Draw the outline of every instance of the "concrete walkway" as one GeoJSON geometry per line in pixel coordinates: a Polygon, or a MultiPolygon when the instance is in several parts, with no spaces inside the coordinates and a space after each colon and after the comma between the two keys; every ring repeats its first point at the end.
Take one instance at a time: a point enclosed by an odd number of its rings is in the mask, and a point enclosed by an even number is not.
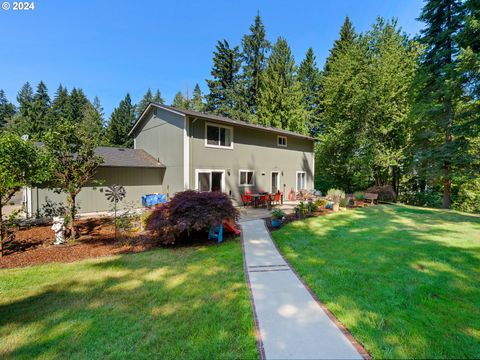
{"type": "Polygon", "coordinates": [[[253,220],[241,222],[243,233],[244,254],[257,321],[263,347],[263,357],[267,359],[363,359],[361,354],[347,337],[326,313],[291,269],[275,247],[263,220],[253,220]]]}

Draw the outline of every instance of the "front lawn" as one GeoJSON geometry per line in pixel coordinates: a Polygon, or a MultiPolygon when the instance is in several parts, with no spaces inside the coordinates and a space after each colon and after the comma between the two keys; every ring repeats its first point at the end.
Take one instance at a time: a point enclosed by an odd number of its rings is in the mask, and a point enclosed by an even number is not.
{"type": "Polygon", "coordinates": [[[229,241],[220,245],[155,250],[150,252],[112,257],[66,264],[52,264],[20,269],[0,270],[0,358],[101,358],[163,358],[167,359],[246,358],[257,358],[251,307],[243,271],[241,246],[239,241],[229,241]]]}
{"type": "Polygon", "coordinates": [[[448,211],[384,205],[348,211],[289,224],[272,235],[282,252],[322,301],[366,348],[374,358],[480,358],[480,217],[448,211]]]}

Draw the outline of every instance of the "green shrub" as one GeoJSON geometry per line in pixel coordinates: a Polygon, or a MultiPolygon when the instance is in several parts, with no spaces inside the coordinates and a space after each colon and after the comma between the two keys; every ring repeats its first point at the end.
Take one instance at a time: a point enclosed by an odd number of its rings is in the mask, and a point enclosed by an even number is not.
{"type": "Polygon", "coordinates": [[[316,208],[321,208],[326,206],[327,202],[327,200],[323,199],[318,199],[313,203],[318,207],[316,208]]]}
{"type": "Polygon", "coordinates": [[[278,208],[276,208],[272,210],[271,214],[273,219],[277,219],[279,220],[283,218],[286,215],[284,211],[278,208]]]}
{"type": "Polygon", "coordinates": [[[339,205],[342,207],[347,207],[349,205],[350,199],[348,198],[344,198],[340,200],[339,205]]]}
{"type": "Polygon", "coordinates": [[[442,206],[442,194],[436,191],[430,190],[431,191],[419,192],[413,192],[403,193],[399,200],[403,202],[410,205],[426,207],[439,208],[442,206]]]}
{"type": "Polygon", "coordinates": [[[354,192],[353,196],[356,201],[363,201],[365,198],[365,193],[361,191],[358,191],[354,192]]]}
{"type": "Polygon", "coordinates": [[[337,189],[329,189],[327,193],[327,194],[331,199],[334,203],[340,203],[341,200],[345,198],[345,192],[341,190],[337,189]]]}
{"type": "Polygon", "coordinates": [[[480,213],[480,177],[463,183],[459,187],[458,194],[454,196],[452,207],[457,210],[467,212],[480,213]]]}

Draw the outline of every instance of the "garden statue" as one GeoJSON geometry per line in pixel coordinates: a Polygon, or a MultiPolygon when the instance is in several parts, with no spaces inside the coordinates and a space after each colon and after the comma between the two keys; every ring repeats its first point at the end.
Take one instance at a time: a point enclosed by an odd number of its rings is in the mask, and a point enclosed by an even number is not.
{"type": "Polygon", "coordinates": [[[53,217],[53,224],[51,228],[54,231],[55,235],[55,240],[54,245],[60,245],[65,243],[65,231],[64,218],[62,217],[53,217]]]}

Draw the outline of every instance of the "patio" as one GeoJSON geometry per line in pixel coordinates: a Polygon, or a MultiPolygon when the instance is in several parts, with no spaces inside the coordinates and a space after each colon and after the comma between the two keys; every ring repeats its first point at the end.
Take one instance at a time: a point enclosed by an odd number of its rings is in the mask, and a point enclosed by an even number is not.
{"type": "MultiPolygon", "coordinates": [[[[265,207],[260,207],[256,208],[251,206],[246,206],[235,204],[240,213],[240,217],[239,221],[245,221],[258,219],[271,218],[271,210],[269,210],[265,207]]],[[[292,201],[284,201],[283,204],[277,205],[272,206],[272,208],[279,208],[285,212],[286,214],[290,214],[295,212],[294,208],[300,203],[300,200],[296,200],[292,201]]]]}

